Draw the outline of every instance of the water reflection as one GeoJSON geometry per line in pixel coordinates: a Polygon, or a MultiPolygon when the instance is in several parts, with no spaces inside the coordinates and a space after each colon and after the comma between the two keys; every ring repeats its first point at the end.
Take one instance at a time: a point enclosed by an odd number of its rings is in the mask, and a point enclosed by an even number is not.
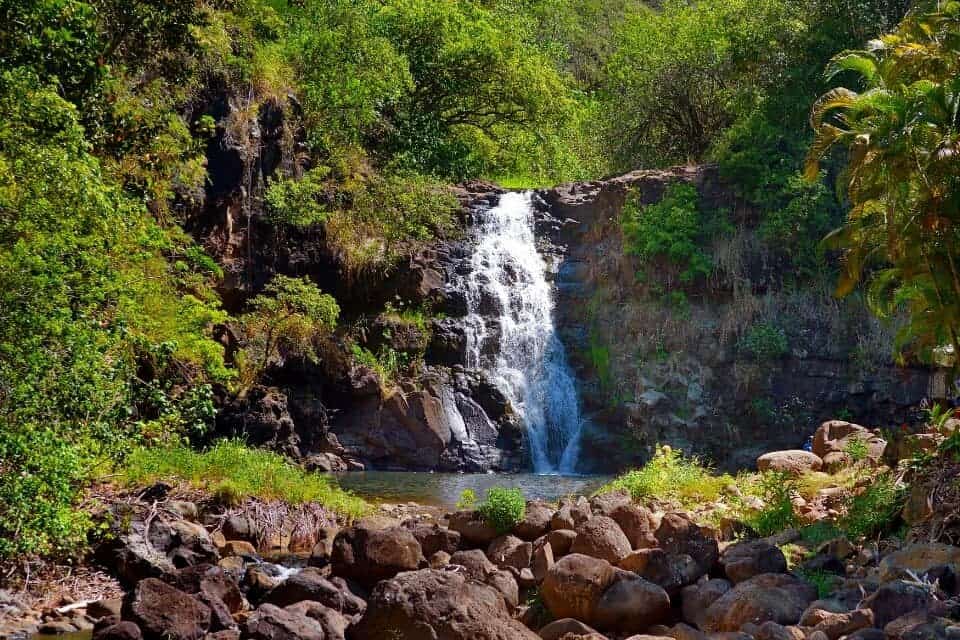
{"type": "Polygon", "coordinates": [[[536,474],[532,473],[508,474],[466,474],[411,472],[368,471],[345,473],[338,476],[341,487],[369,500],[381,502],[416,502],[424,504],[453,508],[464,489],[472,489],[481,500],[489,488],[497,486],[521,489],[526,498],[553,501],[568,495],[590,495],[609,480],[610,476],[581,476],[536,474]]]}

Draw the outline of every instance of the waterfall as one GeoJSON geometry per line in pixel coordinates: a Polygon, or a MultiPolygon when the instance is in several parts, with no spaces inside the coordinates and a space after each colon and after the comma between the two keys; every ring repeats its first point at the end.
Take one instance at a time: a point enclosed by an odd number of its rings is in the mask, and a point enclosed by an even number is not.
{"type": "Polygon", "coordinates": [[[484,369],[497,386],[507,395],[526,427],[534,472],[539,473],[573,473],[578,459],[581,420],[574,379],[553,322],[553,289],[547,278],[547,265],[537,250],[533,224],[532,194],[528,193],[505,193],[497,206],[480,212],[476,227],[477,245],[471,260],[471,269],[463,282],[469,306],[466,322],[468,366],[484,369]]]}

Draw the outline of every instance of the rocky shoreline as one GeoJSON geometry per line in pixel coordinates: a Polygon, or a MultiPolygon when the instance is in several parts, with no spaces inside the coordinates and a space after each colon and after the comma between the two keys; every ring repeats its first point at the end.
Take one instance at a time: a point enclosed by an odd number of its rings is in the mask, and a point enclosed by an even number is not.
{"type": "MultiPolygon", "coordinates": [[[[842,640],[923,640],[960,638],[960,548],[942,542],[897,539],[853,540],[840,536],[806,546],[800,562],[783,550],[802,542],[800,531],[792,528],[764,538],[751,536],[741,523],[700,524],[704,519],[655,500],[642,505],[619,491],[563,499],[557,504],[527,501],[523,518],[507,532],[500,532],[471,509],[448,513],[415,505],[382,505],[377,512],[352,523],[339,522],[320,507],[289,508],[279,504],[253,501],[228,509],[201,495],[188,500],[174,488],[163,484],[116,498],[102,517],[110,526],[92,559],[115,576],[124,592],[105,599],[61,601],[39,612],[8,592],[0,592],[0,637],[24,638],[36,633],[90,632],[95,640],[279,640],[299,638],[318,640],[442,639],[449,640],[625,640],[842,640]]],[[[886,446],[878,436],[856,425],[833,420],[819,428],[812,452],[782,451],[761,456],[760,468],[798,475],[818,468],[843,469],[851,438],[868,439],[867,464],[879,469],[886,446]]],[[[829,518],[828,511],[796,509],[807,523],[829,518]]]]}

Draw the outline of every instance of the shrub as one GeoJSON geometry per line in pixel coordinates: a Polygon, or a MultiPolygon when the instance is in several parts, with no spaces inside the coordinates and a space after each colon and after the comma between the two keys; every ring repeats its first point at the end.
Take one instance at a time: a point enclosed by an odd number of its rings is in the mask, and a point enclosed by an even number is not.
{"type": "Polygon", "coordinates": [[[892,529],[903,506],[905,495],[905,488],[899,485],[890,474],[881,474],[875,481],[860,493],[853,496],[847,502],[845,515],[840,519],[839,526],[851,539],[872,538],[892,529]]]}
{"type": "Polygon", "coordinates": [[[739,347],[748,352],[759,362],[771,361],[785,356],[789,350],[788,340],[784,331],[772,323],[768,322],[760,322],[751,326],[740,339],[739,347]]]}
{"type": "Polygon", "coordinates": [[[864,439],[855,437],[849,440],[844,447],[843,452],[849,456],[854,463],[859,463],[867,459],[869,452],[869,445],[864,439]]]}
{"type": "Polygon", "coordinates": [[[795,526],[797,522],[791,498],[796,491],[796,483],[788,474],[775,472],[763,474],[760,480],[758,494],[765,504],[762,509],[746,513],[743,517],[744,522],[762,537],[769,536],[795,526]]]}
{"type": "Polygon", "coordinates": [[[299,179],[283,178],[272,182],[265,193],[265,199],[269,212],[269,219],[274,222],[303,227],[324,222],[330,214],[328,191],[331,187],[324,181],[330,170],[326,167],[318,167],[309,171],[299,179]]]}
{"type": "Polygon", "coordinates": [[[647,206],[640,206],[634,197],[630,198],[624,208],[623,219],[624,251],[629,255],[637,256],[643,265],[648,265],[657,259],[665,259],[681,268],[680,278],[681,282],[689,282],[708,275],[712,270],[712,261],[699,244],[703,224],[698,206],[698,195],[695,186],[684,183],[678,183],[667,188],[661,201],[647,206]]]}
{"type": "Polygon", "coordinates": [[[487,491],[485,502],[479,506],[479,512],[484,521],[491,525],[501,534],[506,533],[513,529],[525,516],[525,500],[521,490],[517,488],[511,488],[493,487],[487,491]]]}
{"type": "Polygon", "coordinates": [[[268,368],[272,360],[285,355],[299,355],[315,361],[317,356],[314,344],[316,339],[335,327],[340,310],[333,296],[322,293],[308,278],[294,278],[278,275],[267,286],[264,293],[253,298],[250,303],[252,310],[241,317],[246,337],[246,344],[239,360],[243,384],[249,385],[268,368]]]}
{"type": "Polygon", "coordinates": [[[128,486],[137,486],[162,481],[210,491],[228,504],[234,505],[252,497],[268,500],[279,500],[295,505],[314,502],[352,519],[365,513],[368,507],[363,500],[339,488],[333,480],[319,474],[306,472],[272,452],[250,448],[237,441],[220,441],[204,452],[198,452],[181,445],[135,449],[128,457],[120,472],[121,482],[128,486]]]}
{"type": "Polygon", "coordinates": [[[696,457],[685,458],[680,451],[666,447],[659,447],[655,456],[641,469],[629,471],[601,489],[601,493],[623,489],[627,490],[635,500],[650,498],[676,501],[685,506],[691,506],[702,503],[716,501],[723,493],[726,487],[733,482],[733,478],[727,474],[715,475],[710,468],[696,457]]]}

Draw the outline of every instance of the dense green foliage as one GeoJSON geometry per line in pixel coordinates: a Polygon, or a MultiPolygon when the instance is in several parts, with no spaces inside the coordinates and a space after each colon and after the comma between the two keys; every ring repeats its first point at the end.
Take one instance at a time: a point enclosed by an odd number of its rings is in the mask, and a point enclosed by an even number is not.
{"type": "MultiPolygon", "coordinates": [[[[828,88],[821,71],[832,57],[895,28],[907,8],[902,0],[813,0],[703,0],[699,2],[620,0],[27,0],[0,3],[0,336],[0,559],[18,553],[69,553],[83,544],[86,518],[72,509],[82,487],[133,450],[145,461],[153,444],[169,447],[204,434],[214,422],[213,387],[239,394],[289,354],[316,360],[322,340],[338,329],[339,304],[307,280],[279,276],[229,318],[217,294],[223,271],[181,227],[201,209],[212,181],[206,166],[209,150],[228,147],[244,165],[241,210],[285,231],[320,232],[348,278],[367,272],[386,273],[433,238],[454,232],[456,201],[446,184],[463,179],[507,177],[513,185],[543,184],[688,161],[715,161],[752,212],[706,211],[690,187],[676,186],[655,206],[630,201],[622,220],[626,250],[642,264],[655,294],[683,307],[686,292],[717,275],[713,243],[744,224],[755,231],[780,285],[810,283],[827,267],[819,239],[841,219],[845,204],[828,188],[845,159],[825,156],[830,146],[848,146],[850,166],[841,176],[852,211],[838,242],[846,250],[844,289],[866,275],[874,307],[887,314],[906,307],[915,318],[900,340],[911,351],[927,355],[943,343],[957,344],[960,281],[953,260],[957,248],[956,147],[957,4],[947,1],[933,14],[918,12],[865,52],[836,57],[832,81],[857,82],[857,90],[833,89],[817,106],[809,183],[799,173],[812,133],[804,120],[814,99],[828,88]],[[259,176],[263,118],[283,113],[276,167],[259,176]],[[216,327],[229,324],[241,333],[236,355],[213,338],[216,327]]],[[[700,464],[670,454],[617,483],[640,496],[665,490],[682,500],[707,499],[720,490],[700,464]]],[[[761,361],[787,353],[786,337],[775,327],[759,324],[743,336],[740,346],[761,361]]],[[[353,355],[394,378],[411,369],[406,355],[358,348],[353,355]]],[[[609,380],[612,352],[599,342],[590,355],[609,380]]],[[[517,497],[495,495],[497,518],[515,517],[517,497]]]]}
{"type": "Polygon", "coordinates": [[[281,500],[294,505],[317,502],[344,516],[355,518],[367,512],[368,506],[363,500],[343,491],[328,477],[313,473],[308,473],[284,460],[281,456],[267,451],[253,450],[238,442],[222,441],[202,453],[181,445],[163,447],[137,448],[131,452],[122,471],[122,482],[128,486],[136,487],[161,481],[207,490],[233,504],[250,497],[266,500],[281,500]]]}
{"type": "Polygon", "coordinates": [[[830,149],[839,145],[848,151],[848,162],[841,181],[851,206],[844,227],[831,238],[833,245],[844,251],[838,294],[848,294],[863,279],[869,283],[868,301],[879,314],[887,316],[905,309],[910,317],[896,340],[902,352],[932,360],[938,347],[950,345],[955,355],[960,353],[960,277],[956,257],[960,241],[960,197],[957,154],[960,56],[960,2],[943,2],[925,12],[922,4],[894,32],[871,41],[867,50],[845,52],[833,59],[828,71],[830,78],[844,82],[824,94],[817,102],[810,119],[816,134],[807,165],[808,177],[813,178],[830,149]]]}
{"type": "Polygon", "coordinates": [[[713,267],[712,260],[703,247],[705,241],[716,231],[699,209],[697,188],[687,183],[679,183],[668,188],[659,202],[646,206],[638,206],[634,199],[629,199],[624,209],[622,226],[626,253],[638,257],[642,265],[662,267],[673,264],[679,271],[679,283],[689,283],[709,275],[713,267]]]}
{"type": "Polygon", "coordinates": [[[479,514],[485,522],[492,526],[501,534],[511,531],[525,516],[526,503],[522,491],[518,488],[493,487],[487,491],[485,499],[478,509],[479,514]]]}
{"type": "Polygon", "coordinates": [[[317,357],[315,343],[320,336],[335,327],[340,311],[335,299],[331,296],[320,292],[316,285],[306,279],[291,278],[286,276],[276,276],[265,288],[263,293],[250,300],[249,305],[251,311],[240,318],[246,338],[246,343],[243,351],[238,358],[238,364],[244,384],[250,385],[265,372],[273,359],[289,356],[300,356],[315,361],[317,357]]]}

